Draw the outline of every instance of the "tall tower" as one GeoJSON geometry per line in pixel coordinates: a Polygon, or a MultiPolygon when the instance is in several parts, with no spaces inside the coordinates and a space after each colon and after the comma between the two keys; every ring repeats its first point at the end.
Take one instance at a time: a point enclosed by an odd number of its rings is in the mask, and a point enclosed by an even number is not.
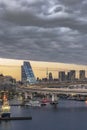
{"type": "Polygon", "coordinates": [[[66,79],[65,71],[60,71],[59,74],[59,81],[65,81],[66,79]]]}
{"type": "Polygon", "coordinates": [[[70,70],[67,74],[67,80],[72,81],[74,81],[76,77],[76,71],[74,70],[70,70]]]}
{"type": "Polygon", "coordinates": [[[28,62],[24,61],[22,68],[21,66],[21,70],[22,74],[21,72],[22,76],[21,77],[23,78],[21,78],[23,82],[28,82],[26,83],[32,84],[36,83],[36,79],[33,72],[30,62],[28,62]]]}
{"type": "Polygon", "coordinates": [[[49,76],[49,80],[52,81],[53,79],[52,73],[50,71],[49,76]]]}
{"type": "Polygon", "coordinates": [[[70,77],[71,81],[74,81],[76,77],[76,73],[75,70],[71,70],[70,73],[70,77]]]}
{"type": "Polygon", "coordinates": [[[85,70],[80,70],[79,73],[79,78],[80,80],[84,80],[85,78],[85,70]]]}
{"type": "Polygon", "coordinates": [[[48,67],[46,70],[46,77],[48,80],[48,67]]]}

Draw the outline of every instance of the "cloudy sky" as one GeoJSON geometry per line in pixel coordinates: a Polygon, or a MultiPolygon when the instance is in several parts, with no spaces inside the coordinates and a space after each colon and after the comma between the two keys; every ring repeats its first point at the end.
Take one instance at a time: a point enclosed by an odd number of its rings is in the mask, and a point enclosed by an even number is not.
{"type": "Polygon", "coordinates": [[[0,0],[0,57],[3,58],[22,59],[40,61],[62,62],[64,63],[87,64],[87,0],[0,0]]]}

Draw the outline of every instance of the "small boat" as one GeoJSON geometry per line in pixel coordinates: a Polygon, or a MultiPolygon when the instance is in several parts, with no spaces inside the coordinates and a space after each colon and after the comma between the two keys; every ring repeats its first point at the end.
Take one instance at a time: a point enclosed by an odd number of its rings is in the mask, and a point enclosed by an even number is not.
{"type": "Polygon", "coordinates": [[[25,104],[25,106],[36,107],[41,107],[41,105],[39,101],[35,100],[30,100],[29,102],[25,104]]]}
{"type": "Polygon", "coordinates": [[[43,98],[41,102],[44,103],[49,103],[51,101],[49,99],[45,98],[43,98]]]}
{"type": "Polygon", "coordinates": [[[46,98],[43,98],[41,101],[41,106],[45,106],[49,104],[50,102],[50,100],[46,98]]]}
{"type": "Polygon", "coordinates": [[[7,97],[4,93],[3,99],[3,103],[1,107],[1,113],[0,114],[1,118],[10,118],[10,114],[11,114],[10,110],[10,106],[8,100],[7,101],[7,97]]]}

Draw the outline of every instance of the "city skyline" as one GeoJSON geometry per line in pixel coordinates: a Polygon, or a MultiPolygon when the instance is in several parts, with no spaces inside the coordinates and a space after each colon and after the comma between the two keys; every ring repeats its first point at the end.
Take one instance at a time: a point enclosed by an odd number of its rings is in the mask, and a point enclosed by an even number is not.
{"type": "Polygon", "coordinates": [[[78,64],[82,64],[86,65],[87,63],[87,56],[86,58],[87,52],[87,13],[86,9],[87,1],[85,0],[49,0],[17,0],[0,0],[0,57],[2,58],[6,58],[28,60],[39,61],[56,62],[69,63],[78,64]]]}
{"type": "MultiPolygon", "coordinates": [[[[87,66],[82,65],[70,64],[59,63],[53,62],[46,62],[36,61],[32,61],[28,60],[28,62],[30,61],[32,68],[35,74],[36,79],[37,77],[41,78],[46,77],[47,70],[49,74],[51,72],[52,72],[53,78],[59,77],[58,76],[58,72],[60,71],[64,71],[68,72],[70,70],[75,70],[79,72],[79,70],[86,70],[86,77],[87,75],[87,66]]],[[[21,65],[23,65],[23,61],[24,61],[26,60],[22,60],[6,59],[0,58],[0,73],[2,73],[6,75],[11,75],[18,80],[21,80],[21,65]]]]}

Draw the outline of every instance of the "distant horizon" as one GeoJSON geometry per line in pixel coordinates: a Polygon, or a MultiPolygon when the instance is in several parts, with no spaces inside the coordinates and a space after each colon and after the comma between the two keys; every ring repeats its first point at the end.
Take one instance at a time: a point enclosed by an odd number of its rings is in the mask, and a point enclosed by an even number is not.
{"type": "MultiPolygon", "coordinates": [[[[55,62],[49,61],[38,60],[34,60],[24,59],[18,59],[6,58],[0,58],[0,61],[2,61],[6,60],[4,61],[11,60],[12,62],[17,61],[19,61],[21,63],[24,61],[31,61],[32,63],[32,61],[36,62],[40,62],[53,63],[65,64],[66,65],[67,64],[72,65],[76,65],[87,66],[86,64],[79,64],[67,62],[61,62],[53,61],[55,62]]],[[[3,63],[4,62],[2,62],[2,63],[3,63]]]]}
{"type": "Polygon", "coordinates": [[[87,66],[83,65],[72,64],[66,63],[52,62],[38,61],[24,60],[12,59],[0,58],[0,73],[4,74],[5,75],[9,75],[16,79],[17,80],[21,80],[21,65],[23,65],[23,61],[28,61],[30,62],[34,73],[36,78],[38,77],[41,78],[46,77],[46,72],[48,68],[48,72],[52,72],[54,78],[58,77],[58,73],[59,71],[63,71],[68,72],[70,70],[76,70],[77,73],[79,70],[85,70],[86,72],[86,77],[87,75],[87,66]]]}

